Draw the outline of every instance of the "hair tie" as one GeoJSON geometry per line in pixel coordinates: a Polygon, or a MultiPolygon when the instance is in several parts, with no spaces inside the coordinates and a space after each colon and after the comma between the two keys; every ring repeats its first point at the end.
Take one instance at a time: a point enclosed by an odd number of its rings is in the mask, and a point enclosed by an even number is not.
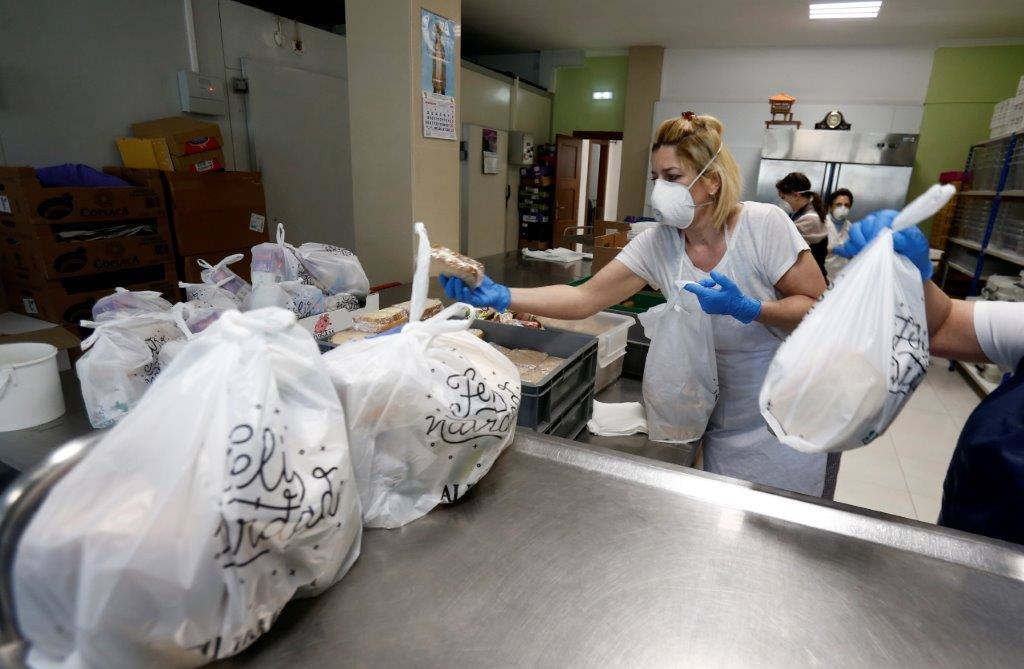
{"type": "Polygon", "coordinates": [[[681,114],[682,118],[689,121],[694,121],[696,118],[696,114],[692,111],[686,111],[681,114]]]}

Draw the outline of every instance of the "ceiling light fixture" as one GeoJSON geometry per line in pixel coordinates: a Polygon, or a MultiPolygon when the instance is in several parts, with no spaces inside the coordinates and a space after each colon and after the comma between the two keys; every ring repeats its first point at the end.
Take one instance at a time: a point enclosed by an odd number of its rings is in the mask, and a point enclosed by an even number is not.
{"type": "Polygon", "coordinates": [[[882,2],[878,1],[827,3],[815,3],[809,5],[809,19],[842,19],[865,18],[877,18],[882,2]]]}
{"type": "Polygon", "coordinates": [[[592,93],[592,98],[596,100],[608,100],[613,99],[613,95],[612,91],[596,91],[592,93]]]}

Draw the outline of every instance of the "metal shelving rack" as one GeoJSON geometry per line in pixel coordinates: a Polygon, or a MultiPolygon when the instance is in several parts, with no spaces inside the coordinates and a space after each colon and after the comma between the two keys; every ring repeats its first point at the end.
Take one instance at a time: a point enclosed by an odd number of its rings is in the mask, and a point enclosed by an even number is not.
{"type": "Polygon", "coordinates": [[[971,278],[968,295],[977,295],[982,281],[992,274],[1018,274],[1024,267],[1024,134],[1019,133],[973,145],[969,151],[965,170],[970,176],[970,189],[960,192],[946,250],[942,284],[944,288],[951,270],[971,278]]]}
{"type": "MultiPolygon", "coordinates": [[[[969,296],[977,295],[982,282],[993,274],[1016,274],[1024,270],[1024,134],[1018,134],[973,145],[969,151],[965,170],[970,176],[969,188],[959,193],[946,249],[942,285],[945,289],[950,270],[970,278],[969,296]]],[[[982,377],[974,365],[952,360],[950,366],[958,365],[981,393],[986,396],[998,385],[982,377]]]]}

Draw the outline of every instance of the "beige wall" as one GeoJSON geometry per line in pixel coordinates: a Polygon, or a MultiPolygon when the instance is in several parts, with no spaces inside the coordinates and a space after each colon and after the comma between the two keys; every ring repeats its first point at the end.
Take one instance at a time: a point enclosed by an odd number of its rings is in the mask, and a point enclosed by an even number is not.
{"type": "MultiPolygon", "coordinates": [[[[422,109],[419,76],[421,63],[420,34],[420,7],[454,21],[458,26],[461,22],[461,0],[420,0],[411,4],[412,72],[413,78],[411,94],[414,100],[412,118],[413,177],[412,204],[413,219],[424,223],[433,242],[455,248],[459,248],[459,187],[460,173],[458,141],[424,138],[422,131],[422,109]]],[[[455,38],[456,110],[463,104],[461,88],[461,39],[455,38]]],[[[411,240],[404,250],[407,258],[411,257],[411,240]]],[[[412,270],[410,263],[409,276],[412,270]]]]}
{"type": "Polygon", "coordinates": [[[460,69],[461,73],[462,104],[460,108],[461,123],[474,124],[500,130],[509,130],[512,83],[478,72],[463,65],[460,69]]]}
{"type": "Polygon", "coordinates": [[[546,143],[550,141],[551,116],[552,101],[550,96],[542,94],[524,86],[518,89],[516,115],[516,129],[532,134],[537,143],[546,143]]]}
{"type": "MultiPolygon", "coordinates": [[[[412,224],[419,219],[424,222],[433,241],[457,247],[459,234],[459,170],[457,141],[423,138],[422,133],[422,111],[419,80],[420,56],[420,7],[457,21],[461,20],[459,0],[387,0],[349,0],[346,4],[350,122],[353,169],[353,203],[356,238],[356,250],[372,284],[412,279],[412,224]]],[[[456,104],[461,105],[457,67],[456,104]]],[[[456,60],[459,56],[460,40],[456,39],[456,60]]]]}
{"type": "Polygon", "coordinates": [[[661,98],[661,74],[664,48],[641,46],[629,48],[629,58],[618,205],[618,217],[643,214],[649,150],[651,138],[651,121],[655,102],[661,98]]]}

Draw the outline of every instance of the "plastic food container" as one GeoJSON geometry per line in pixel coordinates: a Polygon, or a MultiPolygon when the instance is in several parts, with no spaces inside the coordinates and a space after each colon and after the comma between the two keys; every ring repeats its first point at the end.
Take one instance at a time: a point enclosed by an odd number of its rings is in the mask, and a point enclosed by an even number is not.
{"type": "Polygon", "coordinates": [[[618,352],[625,350],[629,328],[637,321],[630,315],[607,312],[601,312],[586,319],[574,320],[564,320],[542,317],[538,317],[538,321],[546,328],[551,328],[587,334],[598,337],[598,364],[613,362],[618,352]]]}
{"type": "Polygon", "coordinates": [[[35,343],[0,344],[0,431],[4,432],[30,428],[53,420],[64,414],[65,408],[56,357],[59,349],[49,344],[35,343]]]}
{"type": "Polygon", "coordinates": [[[544,426],[554,422],[564,415],[567,409],[573,406],[582,393],[593,390],[597,364],[597,342],[594,336],[559,330],[542,330],[477,320],[471,327],[481,329],[484,333],[484,340],[513,349],[522,348],[535,350],[565,359],[563,363],[537,384],[522,381],[518,425],[544,432],[544,426]]]}
{"type": "Polygon", "coordinates": [[[599,392],[621,376],[627,349],[628,331],[637,321],[632,315],[607,312],[601,312],[589,318],[577,320],[561,320],[542,317],[537,319],[547,328],[566,330],[593,335],[598,338],[598,356],[595,383],[595,392],[599,392]]]}

